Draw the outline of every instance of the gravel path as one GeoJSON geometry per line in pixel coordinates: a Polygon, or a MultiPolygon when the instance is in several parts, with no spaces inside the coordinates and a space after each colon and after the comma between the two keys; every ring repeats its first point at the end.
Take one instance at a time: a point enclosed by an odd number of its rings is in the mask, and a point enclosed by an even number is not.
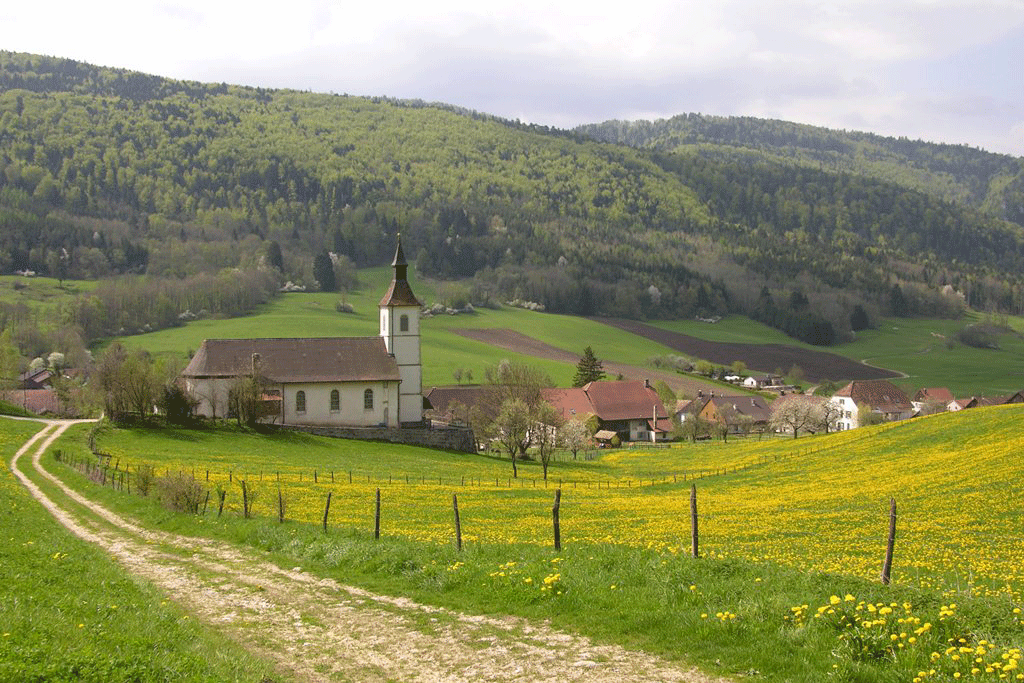
{"type": "Polygon", "coordinates": [[[708,677],[694,669],[621,647],[595,644],[580,636],[556,630],[546,624],[512,617],[501,618],[467,615],[394,597],[385,596],[310,575],[299,568],[283,569],[262,559],[257,552],[224,543],[145,529],[75,492],[40,467],[40,456],[73,421],[50,421],[13,456],[10,469],[38,501],[74,534],[103,548],[133,574],[147,579],[205,624],[221,630],[257,654],[273,662],[281,680],[420,681],[574,681],[589,682],[652,681],[707,682],[728,680],[708,677]],[[23,473],[21,459],[31,451],[31,467],[61,490],[56,502],[23,473]]]}

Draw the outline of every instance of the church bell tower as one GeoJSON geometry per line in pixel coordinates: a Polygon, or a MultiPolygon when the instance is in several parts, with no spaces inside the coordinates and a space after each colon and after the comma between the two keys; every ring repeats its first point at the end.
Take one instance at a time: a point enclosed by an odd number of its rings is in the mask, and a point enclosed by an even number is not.
{"type": "Polygon", "coordinates": [[[398,424],[422,423],[423,418],[422,373],[420,343],[420,313],[421,303],[414,294],[407,280],[407,265],[399,234],[393,263],[394,275],[390,286],[380,303],[380,335],[384,340],[387,351],[396,359],[401,379],[399,389],[398,424]]]}

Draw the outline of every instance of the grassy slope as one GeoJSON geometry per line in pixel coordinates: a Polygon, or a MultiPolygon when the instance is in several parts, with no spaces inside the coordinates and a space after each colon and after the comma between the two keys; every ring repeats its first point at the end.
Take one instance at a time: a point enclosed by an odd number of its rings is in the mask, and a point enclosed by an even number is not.
{"type": "MultiPolygon", "coordinates": [[[[856,341],[827,349],[837,354],[906,373],[910,377],[895,382],[910,393],[923,386],[947,386],[958,396],[1005,394],[1024,389],[1024,338],[1004,334],[1000,350],[978,350],[957,344],[948,349],[947,342],[964,324],[981,319],[974,313],[962,321],[927,319],[882,319],[876,329],[860,332],[856,341]]],[[[540,365],[558,385],[569,385],[575,369],[570,364],[539,360],[512,353],[454,334],[452,328],[509,328],[579,355],[585,345],[592,345],[599,357],[642,366],[649,357],[672,352],[663,346],[598,323],[562,315],[540,314],[518,309],[503,308],[499,310],[482,310],[471,316],[444,316],[423,320],[423,355],[431,361],[425,368],[424,387],[452,384],[454,369],[472,369],[475,382],[482,380],[484,367],[507,357],[540,365]]],[[[360,270],[361,288],[345,297],[357,309],[354,315],[337,314],[333,308],[341,296],[329,293],[287,294],[270,303],[255,315],[233,319],[197,321],[182,327],[121,339],[125,344],[183,358],[207,337],[371,335],[378,333],[377,306],[391,274],[390,267],[360,270]]],[[[812,348],[757,322],[731,315],[715,325],[691,321],[656,321],[654,325],[709,340],[745,343],[779,343],[812,348]]],[[[59,303],[68,296],[91,289],[96,283],[68,281],[61,290],[52,279],[0,276],[0,302],[25,302],[45,320],[55,320],[59,303]],[[28,288],[14,291],[13,282],[27,283],[28,288]]],[[[429,303],[436,301],[443,284],[413,276],[413,284],[420,298],[429,303]]],[[[1014,329],[1024,334],[1024,318],[1008,319],[1014,329]]]]}
{"type": "MultiPolygon", "coordinates": [[[[259,518],[245,523],[231,505],[223,518],[175,516],[136,497],[96,488],[51,461],[50,467],[106,501],[161,526],[224,537],[272,551],[282,563],[300,562],[314,572],[435,603],[473,611],[523,614],[599,637],[739,674],[757,670],[768,681],[908,681],[920,670],[935,667],[946,681],[961,663],[929,654],[943,651],[949,637],[965,636],[973,647],[981,638],[1005,647],[1021,646],[1020,604],[1024,561],[1016,542],[1019,499],[1004,483],[1021,477],[1019,406],[932,417],[903,424],[815,438],[608,454],[599,461],[555,464],[552,476],[604,483],[605,488],[564,488],[562,514],[564,553],[549,551],[551,491],[530,487],[458,486],[458,476],[507,476],[509,464],[480,456],[448,455],[407,447],[225,432],[186,433],[172,430],[116,430],[99,437],[103,448],[128,461],[137,456],[174,468],[209,463],[218,481],[235,496],[238,487],[221,479],[229,466],[255,480],[255,469],[280,470],[291,519],[311,518],[308,524],[273,522],[273,482],[256,502],[259,518]],[[687,483],[625,486],[634,475],[684,467],[714,468],[746,462],[761,463],[738,473],[698,481],[704,561],[688,560],[687,483]],[[890,493],[901,502],[894,587],[883,588],[876,581],[890,493]],[[858,630],[853,641],[840,620],[865,600],[877,605],[897,603],[897,614],[858,630]],[[451,547],[451,491],[458,491],[468,547],[461,555],[451,547]],[[324,483],[325,469],[360,465],[375,477],[371,483],[324,483]],[[380,488],[385,502],[384,540],[375,544],[370,533],[373,489],[380,488]],[[325,490],[334,490],[331,533],[326,537],[316,528],[325,490]],[[426,477],[425,485],[385,484],[382,472],[426,477]],[[556,596],[539,590],[546,578],[564,592],[556,596]],[[955,615],[940,617],[940,606],[956,601],[955,615]],[[320,485],[311,483],[311,467],[320,467],[320,485]],[[933,629],[914,636],[914,628],[926,622],[933,629]],[[833,606],[830,594],[854,598],[833,606]],[[432,475],[446,479],[442,486],[430,484],[432,475]],[[303,488],[317,492],[307,500],[299,494],[303,488]],[[821,605],[822,618],[809,619],[821,605]]],[[[62,447],[84,455],[84,430],[66,437],[62,447]]]]}
{"type": "MultiPolygon", "coordinates": [[[[506,358],[528,362],[543,368],[558,385],[570,385],[575,369],[572,364],[542,360],[509,352],[459,335],[450,330],[460,328],[506,328],[516,330],[552,345],[582,356],[583,346],[591,344],[601,357],[643,366],[648,357],[671,352],[668,348],[601,324],[569,316],[542,314],[514,308],[502,308],[498,310],[480,309],[475,315],[441,316],[424,319],[422,326],[422,355],[427,361],[424,368],[424,387],[454,384],[452,372],[458,368],[472,369],[475,381],[482,381],[485,367],[506,358]]],[[[392,273],[390,267],[360,271],[360,289],[344,298],[355,307],[355,314],[338,314],[334,308],[341,295],[331,293],[300,293],[286,294],[264,307],[257,315],[223,320],[202,320],[177,328],[121,339],[125,344],[144,347],[154,353],[182,355],[197,348],[204,338],[238,338],[264,336],[374,336],[379,330],[377,307],[392,273]]],[[[428,303],[437,301],[437,284],[413,277],[413,287],[420,299],[428,303]]]]}
{"type": "Polygon", "coordinates": [[[188,680],[193,681],[258,680],[268,670],[234,644],[205,631],[148,586],[136,581],[101,551],[67,532],[19,485],[7,466],[12,455],[29,436],[41,428],[41,424],[0,419],[0,528],[0,573],[4,578],[0,587],[0,681],[85,681],[188,680]]]}
{"type": "MultiPolygon", "coordinates": [[[[1008,394],[1024,388],[1024,339],[1014,334],[1002,335],[999,350],[983,350],[966,347],[956,342],[951,349],[946,345],[964,325],[981,320],[980,315],[972,314],[963,320],[919,319],[883,319],[876,328],[860,332],[856,340],[826,350],[859,361],[868,360],[871,364],[906,373],[909,377],[892,381],[911,394],[921,387],[947,387],[957,396],[1008,394]]],[[[794,340],[767,326],[739,316],[731,316],[714,325],[690,321],[654,322],[658,327],[714,341],[746,343],[779,343],[817,350],[821,349],[794,340]]],[[[1009,325],[1019,332],[1024,330],[1024,319],[1010,318],[1009,325]]]]}

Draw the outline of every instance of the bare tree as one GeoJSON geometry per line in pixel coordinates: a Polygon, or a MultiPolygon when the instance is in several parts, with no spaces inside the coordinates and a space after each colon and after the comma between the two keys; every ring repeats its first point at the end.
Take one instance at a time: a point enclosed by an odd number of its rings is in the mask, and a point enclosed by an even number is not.
{"type": "Polygon", "coordinates": [[[772,427],[778,431],[785,432],[792,431],[793,437],[797,438],[800,431],[814,428],[817,422],[819,412],[816,405],[808,396],[794,395],[776,401],[772,408],[770,423],[772,427]]]}
{"type": "Polygon", "coordinates": [[[496,438],[511,459],[514,479],[518,477],[517,466],[517,458],[520,453],[525,453],[530,444],[532,421],[532,417],[528,406],[521,399],[513,398],[508,400],[503,404],[494,424],[497,434],[496,438]]]}
{"type": "Polygon", "coordinates": [[[586,445],[590,438],[590,432],[587,426],[578,419],[574,418],[565,422],[560,431],[560,436],[563,446],[573,454],[574,461],[577,458],[577,452],[586,445]]]}
{"type": "Polygon", "coordinates": [[[560,412],[547,402],[542,402],[534,412],[533,435],[532,440],[537,449],[538,456],[543,468],[543,479],[547,481],[548,467],[552,457],[559,444],[560,429],[564,424],[564,420],[560,412]]]}
{"type": "Polygon", "coordinates": [[[698,437],[706,435],[710,427],[708,421],[696,414],[689,414],[681,424],[678,429],[679,436],[684,439],[689,438],[692,443],[696,441],[698,437]]]}
{"type": "Polygon", "coordinates": [[[112,420],[121,421],[133,413],[144,420],[151,414],[157,398],[159,381],[148,353],[141,349],[129,351],[117,342],[106,349],[99,361],[96,374],[98,390],[101,394],[105,412],[112,420]]]}
{"type": "Polygon", "coordinates": [[[835,431],[838,421],[843,416],[843,411],[840,405],[826,399],[817,401],[816,427],[826,434],[832,431],[835,431]]]}

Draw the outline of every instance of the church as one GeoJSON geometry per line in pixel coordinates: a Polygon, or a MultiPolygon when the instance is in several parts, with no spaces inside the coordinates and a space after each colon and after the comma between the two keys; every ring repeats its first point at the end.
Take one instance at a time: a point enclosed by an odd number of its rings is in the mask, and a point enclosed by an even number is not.
{"type": "Polygon", "coordinates": [[[205,339],[182,374],[186,390],[197,401],[196,414],[207,417],[227,417],[231,385],[241,376],[258,375],[265,379],[263,421],[286,425],[357,427],[381,427],[422,426],[423,420],[422,373],[420,346],[420,304],[407,280],[407,265],[399,236],[393,261],[394,277],[379,305],[379,336],[372,337],[205,339]]]}

